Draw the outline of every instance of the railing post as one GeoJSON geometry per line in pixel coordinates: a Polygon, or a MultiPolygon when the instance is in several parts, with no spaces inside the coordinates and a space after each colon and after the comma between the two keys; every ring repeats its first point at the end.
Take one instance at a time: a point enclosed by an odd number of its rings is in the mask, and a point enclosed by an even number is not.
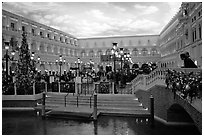
{"type": "Polygon", "coordinates": [[[97,120],[97,95],[98,94],[94,93],[94,102],[93,115],[93,119],[96,120],[97,120]]]}
{"type": "Polygon", "coordinates": [[[58,88],[60,94],[60,82],[58,82],[58,88]]]}
{"type": "Polygon", "coordinates": [[[78,106],[78,94],[77,96],[77,108],[78,106]]]}
{"type": "Polygon", "coordinates": [[[75,88],[75,94],[78,95],[77,82],[76,81],[74,82],[75,88]]]}
{"type": "Polygon", "coordinates": [[[45,91],[47,94],[47,85],[48,85],[46,81],[45,83],[45,91]]]}
{"type": "Polygon", "coordinates": [[[77,96],[80,92],[80,84],[78,82],[77,87],[77,96]]]}
{"type": "Polygon", "coordinates": [[[154,127],[154,98],[152,94],[151,93],[150,100],[150,115],[151,123],[151,127],[154,127]]]}
{"type": "Polygon", "coordinates": [[[46,95],[47,94],[43,93],[42,104],[42,117],[44,120],[45,116],[45,101],[46,95]]]}
{"type": "Polygon", "coordinates": [[[66,106],[66,95],[64,99],[65,99],[65,108],[66,106]]]}
{"type": "Polygon", "coordinates": [[[33,95],[35,95],[35,81],[33,84],[33,95]]]}
{"type": "Polygon", "coordinates": [[[96,83],[93,85],[95,85],[94,89],[94,93],[99,93],[100,88],[99,90],[100,87],[100,83],[96,83]]]}
{"type": "Polygon", "coordinates": [[[17,95],[17,90],[16,83],[14,83],[14,95],[17,95]]]}
{"type": "Polygon", "coordinates": [[[112,82],[112,94],[114,94],[115,88],[114,84],[116,83],[112,82]]]}

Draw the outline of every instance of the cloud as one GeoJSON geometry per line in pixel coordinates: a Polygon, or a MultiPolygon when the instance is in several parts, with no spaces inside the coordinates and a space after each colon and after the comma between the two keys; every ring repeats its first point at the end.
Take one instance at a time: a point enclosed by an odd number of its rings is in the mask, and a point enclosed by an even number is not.
{"type": "Polygon", "coordinates": [[[32,20],[34,20],[35,21],[49,26],[51,22],[43,17],[43,16],[35,14],[31,15],[32,20]]]}
{"type": "Polygon", "coordinates": [[[126,10],[126,9],[121,7],[115,6],[114,7],[115,9],[121,12],[125,12],[126,10]]]}
{"type": "Polygon", "coordinates": [[[73,18],[71,16],[67,15],[61,15],[63,16],[59,16],[53,19],[53,22],[58,23],[62,23],[67,20],[71,20],[73,18]]]}
{"type": "Polygon", "coordinates": [[[44,18],[49,20],[54,18],[58,15],[53,14],[49,15],[50,14],[46,15],[45,14],[44,18]]]}
{"type": "Polygon", "coordinates": [[[135,28],[136,29],[143,28],[144,30],[149,29],[154,29],[154,28],[159,26],[160,24],[157,22],[146,19],[140,19],[142,20],[138,20],[130,24],[129,27],[130,28],[134,29],[135,28]]]}
{"type": "Polygon", "coordinates": [[[111,18],[107,16],[105,16],[103,12],[97,9],[93,9],[93,10],[88,11],[85,13],[89,16],[91,16],[96,19],[102,21],[107,21],[111,20],[111,18]]]}
{"type": "Polygon", "coordinates": [[[170,21],[170,18],[175,14],[177,10],[180,6],[179,3],[163,3],[155,5],[149,5],[142,3],[114,3],[107,3],[95,2],[91,3],[87,2],[86,4],[82,3],[74,3],[69,2],[63,3],[42,3],[44,2],[38,3],[35,2],[31,3],[10,2],[12,3],[6,3],[3,5],[3,9],[12,9],[12,13],[18,13],[23,16],[27,18],[31,19],[35,21],[49,26],[62,31],[73,35],[77,37],[85,37],[102,36],[121,35],[125,35],[150,34],[159,34],[158,30],[161,31],[164,20],[170,21]],[[165,11],[163,14],[164,8],[160,7],[160,5],[165,5],[165,11]]]}
{"type": "Polygon", "coordinates": [[[159,9],[157,7],[153,6],[148,6],[137,4],[136,5],[135,3],[134,8],[139,11],[139,14],[143,14],[147,15],[148,14],[152,14],[158,11],[159,9]]]}

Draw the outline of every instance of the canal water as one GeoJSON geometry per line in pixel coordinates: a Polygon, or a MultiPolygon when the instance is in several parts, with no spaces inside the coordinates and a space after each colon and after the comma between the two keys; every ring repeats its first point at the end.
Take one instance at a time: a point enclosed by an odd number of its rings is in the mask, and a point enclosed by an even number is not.
{"type": "Polygon", "coordinates": [[[66,119],[55,119],[47,118],[44,120],[34,112],[8,112],[2,111],[2,134],[5,135],[196,135],[200,134],[195,126],[178,126],[167,126],[155,120],[155,126],[153,129],[150,125],[149,120],[145,119],[129,117],[102,116],[99,116],[97,122],[89,121],[70,120],[66,119]]]}

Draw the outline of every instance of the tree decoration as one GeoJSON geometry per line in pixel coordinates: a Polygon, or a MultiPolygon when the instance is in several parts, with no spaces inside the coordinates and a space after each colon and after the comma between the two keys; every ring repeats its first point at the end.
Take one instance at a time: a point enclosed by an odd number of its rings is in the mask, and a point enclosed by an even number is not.
{"type": "Polygon", "coordinates": [[[36,72],[35,65],[35,61],[31,59],[30,51],[29,51],[28,47],[27,38],[26,38],[27,36],[25,32],[23,32],[22,37],[22,42],[21,46],[19,50],[19,58],[16,69],[16,82],[17,90],[18,94],[32,94],[32,88],[33,84],[35,81],[35,76],[36,72]]]}

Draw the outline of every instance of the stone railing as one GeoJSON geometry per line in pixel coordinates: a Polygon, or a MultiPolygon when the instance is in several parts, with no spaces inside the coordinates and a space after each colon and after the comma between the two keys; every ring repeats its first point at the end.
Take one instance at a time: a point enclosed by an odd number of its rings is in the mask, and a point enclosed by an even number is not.
{"type": "Polygon", "coordinates": [[[33,87],[32,85],[29,89],[28,88],[26,94],[22,92],[22,90],[17,88],[15,83],[10,83],[12,84],[7,85],[7,90],[2,93],[4,96],[9,95],[16,95],[14,96],[19,95],[32,95],[39,94],[45,91],[46,93],[47,91],[47,83],[45,82],[37,82],[33,83],[33,87]]]}
{"type": "Polygon", "coordinates": [[[198,72],[202,71],[202,69],[192,68],[157,68],[148,75],[142,75],[144,74],[138,75],[133,81],[132,79],[131,86],[132,94],[138,90],[145,90],[145,91],[151,88],[156,85],[161,85],[166,86],[165,80],[166,78],[166,71],[169,69],[177,71],[182,71],[186,73],[189,72],[198,72]]]}

